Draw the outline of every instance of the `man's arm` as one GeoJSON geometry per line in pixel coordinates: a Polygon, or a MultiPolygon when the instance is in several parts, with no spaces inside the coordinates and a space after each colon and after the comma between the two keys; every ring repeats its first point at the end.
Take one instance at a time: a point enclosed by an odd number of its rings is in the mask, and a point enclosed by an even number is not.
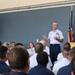
{"type": "Polygon", "coordinates": [[[64,40],[65,39],[57,39],[58,41],[62,43],[64,40]]]}
{"type": "Polygon", "coordinates": [[[62,32],[60,32],[60,39],[57,39],[58,41],[62,43],[64,40],[64,38],[62,32]]]}
{"type": "Polygon", "coordinates": [[[50,40],[45,36],[47,35],[43,35],[43,37],[45,40],[46,41],[49,43],[50,43],[50,40]]]}
{"type": "Polygon", "coordinates": [[[65,39],[60,39],[55,36],[54,39],[62,43],[64,40],[65,39]]]}

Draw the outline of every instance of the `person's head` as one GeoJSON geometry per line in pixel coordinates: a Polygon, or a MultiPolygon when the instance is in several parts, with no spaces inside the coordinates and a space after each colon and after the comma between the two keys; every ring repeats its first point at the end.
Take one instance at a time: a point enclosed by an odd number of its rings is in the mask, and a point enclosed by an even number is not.
{"type": "Polygon", "coordinates": [[[69,50],[70,60],[72,60],[75,56],[75,47],[72,47],[70,51],[69,50]]]}
{"type": "Polygon", "coordinates": [[[7,59],[7,49],[8,51],[7,47],[3,46],[0,46],[0,59],[4,61],[4,63],[7,59]]]}
{"type": "Polygon", "coordinates": [[[63,47],[63,56],[67,58],[68,58],[70,49],[71,49],[70,43],[66,42],[63,47]]]}
{"type": "Polygon", "coordinates": [[[21,43],[16,43],[15,46],[23,46],[23,44],[21,43]]]}
{"type": "Polygon", "coordinates": [[[52,24],[53,30],[56,30],[58,26],[58,22],[54,21],[52,24]]]}
{"type": "Polygon", "coordinates": [[[38,53],[42,52],[44,48],[42,44],[41,43],[37,43],[35,46],[35,52],[38,53]]]}
{"type": "Polygon", "coordinates": [[[15,42],[11,42],[11,47],[13,48],[15,46],[15,42]]]}
{"type": "Polygon", "coordinates": [[[63,50],[70,51],[71,47],[70,43],[68,42],[66,42],[63,46],[63,50]]]}
{"type": "Polygon", "coordinates": [[[48,62],[48,54],[45,52],[41,52],[40,54],[39,52],[36,58],[37,60],[37,63],[46,67],[48,62]]]}
{"type": "Polygon", "coordinates": [[[41,40],[39,43],[43,44],[45,50],[46,44],[45,40],[41,40]]]}
{"type": "Polygon", "coordinates": [[[2,45],[8,48],[9,51],[10,49],[10,43],[8,42],[6,42],[2,45]]]}
{"type": "Polygon", "coordinates": [[[16,46],[13,48],[12,49],[9,53],[9,57],[8,58],[9,64],[12,70],[19,71],[17,70],[24,71],[22,70],[26,71],[24,70],[28,71],[29,67],[29,55],[26,49],[22,46],[16,46]]]}
{"type": "Polygon", "coordinates": [[[71,62],[72,70],[72,71],[71,75],[75,75],[75,57],[74,57],[71,62]]]}
{"type": "Polygon", "coordinates": [[[34,46],[33,42],[30,42],[29,44],[29,48],[33,48],[34,46]]]}

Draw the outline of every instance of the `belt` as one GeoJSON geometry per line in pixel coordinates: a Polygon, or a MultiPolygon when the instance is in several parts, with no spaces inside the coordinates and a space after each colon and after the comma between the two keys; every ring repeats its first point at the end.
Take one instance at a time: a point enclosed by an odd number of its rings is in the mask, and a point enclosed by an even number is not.
{"type": "Polygon", "coordinates": [[[61,45],[59,44],[49,44],[52,45],[61,45]]]}

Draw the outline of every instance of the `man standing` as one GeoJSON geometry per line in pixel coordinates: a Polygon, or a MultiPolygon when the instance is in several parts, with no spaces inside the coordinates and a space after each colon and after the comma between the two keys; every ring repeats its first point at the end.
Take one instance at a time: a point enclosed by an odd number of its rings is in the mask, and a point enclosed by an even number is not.
{"type": "Polygon", "coordinates": [[[62,32],[56,28],[58,28],[58,24],[55,20],[52,24],[52,26],[53,30],[49,32],[48,38],[44,35],[43,37],[46,41],[50,43],[50,55],[52,63],[55,64],[53,63],[57,60],[57,56],[60,52],[60,43],[63,42],[64,38],[62,32]]]}

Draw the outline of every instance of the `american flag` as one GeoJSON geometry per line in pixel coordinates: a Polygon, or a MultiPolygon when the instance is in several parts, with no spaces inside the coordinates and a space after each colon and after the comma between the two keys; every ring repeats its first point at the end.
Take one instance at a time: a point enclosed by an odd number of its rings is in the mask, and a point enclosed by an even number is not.
{"type": "Polygon", "coordinates": [[[72,42],[73,40],[73,28],[72,24],[73,14],[73,9],[72,11],[73,8],[71,6],[70,16],[69,25],[68,38],[68,42],[72,42]]]}

